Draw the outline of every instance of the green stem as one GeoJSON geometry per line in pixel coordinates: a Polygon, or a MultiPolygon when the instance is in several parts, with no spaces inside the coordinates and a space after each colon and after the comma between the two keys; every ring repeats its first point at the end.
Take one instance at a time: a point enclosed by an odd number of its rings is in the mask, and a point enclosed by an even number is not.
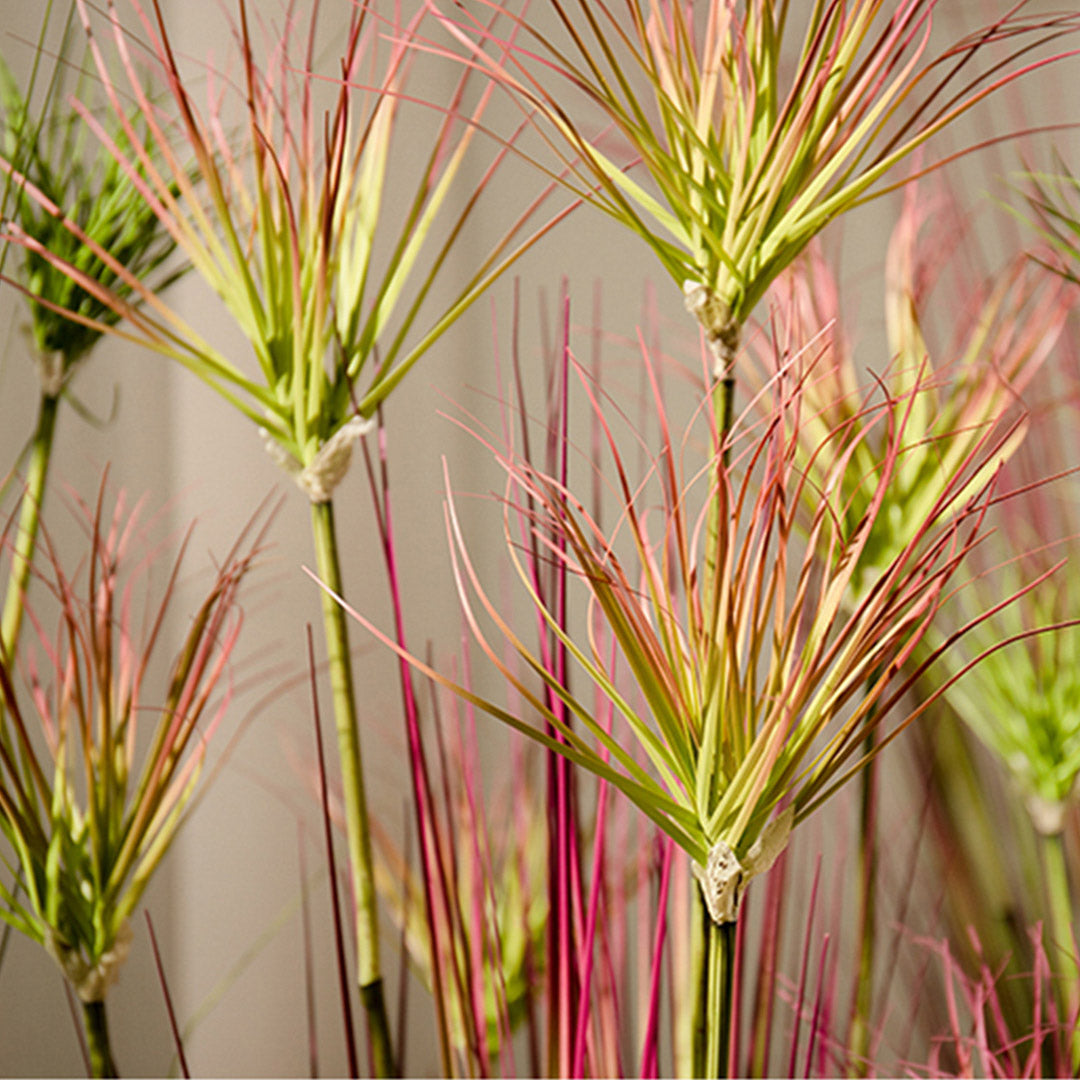
{"type": "MultiPolygon", "coordinates": [[[[1062,1013],[1065,1018],[1075,1017],[1080,1006],[1080,969],[1077,962],[1077,943],[1073,925],[1071,892],[1062,833],[1055,833],[1042,837],[1042,849],[1048,896],[1052,946],[1049,952],[1053,958],[1058,977],[1062,1013]]],[[[1080,1068],[1080,1028],[1074,1028],[1071,1041],[1072,1064],[1074,1073],[1080,1068]]]]}
{"type": "MultiPolygon", "coordinates": [[[[717,925],[712,919],[701,894],[701,926],[694,939],[694,957],[700,977],[697,984],[693,1022],[693,1058],[695,1076],[711,1078],[728,1075],[732,1017],[731,1013],[733,984],[736,922],[717,925]]],[[[730,454],[727,438],[734,421],[735,382],[734,369],[742,328],[738,323],[728,322],[720,326],[704,326],[715,361],[717,380],[712,389],[712,406],[716,430],[715,465],[718,486],[722,472],[729,466],[730,454]]],[[[713,612],[720,584],[717,580],[722,506],[717,486],[717,495],[710,499],[706,529],[704,594],[707,612],[713,612]]]]}
{"type": "MultiPolygon", "coordinates": [[[[712,391],[713,416],[716,429],[716,472],[718,485],[721,471],[727,469],[730,459],[730,449],[727,445],[727,437],[733,425],[735,393],[734,365],[741,335],[741,326],[732,325],[717,331],[706,327],[718,368],[725,373],[714,385],[712,391]]],[[[711,611],[715,598],[716,576],[719,542],[720,501],[717,496],[710,500],[707,519],[705,561],[705,588],[706,612],[711,611]]]]}
{"type": "Polygon", "coordinates": [[[701,911],[702,936],[695,954],[699,976],[694,1018],[694,1076],[713,1079],[729,1076],[732,1026],[735,1021],[733,1014],[735,953],[737,922],[718,924],[713,921],[706,908],[702,896],[701,911]]]}
{"type": "Polygon", "coordinates": [[[104,1001],[83,1002],[83,1017],[91,1068],[91,1075],[96,1078],[119,1076],[111,1051],[104,1001]]]}
{"type": "Polygon", "coordinates": [[[867,1075],[870,1035],[870,1015],[872,1007],[876,933],[876,884],[877,862],[876,827],[877,777],[878,759],[870,756],[876,744],[876,729],[871,729],[864,740],[864,748],[869,760],[860,775],[860,826],[858,855],[859,867],[857,887],[859,891],[859,959],[848,1044],[849,1075],[860,1077],[867,1075]]]}
{"type": "MultiPolygon", "coordinates": [[[[356,910],[357,960],[361,1000],[367,1016],[373,1071],[379,1077],[397,1075],[380,970],[378,927],[371,838],[364,783],[346,613],[328,592],[323,591],[322,604],[343,788],[349,856],[356,910]]],[[[325,585],[337,595],[343,595],[332,502],[312,503],[312,523],[319,574],[325,585]]]]}
{"type": "Polygon", "coordinates": [[[720,924],[710,922],[708,944],[707,1048],[704,1077],[728,1078],[732,1028],[734,1020],[732,1007],[733,1001],[736,922],[727,922],[720,924]]]}
{"type": "Polygon", "coordinates": [[[22,499],[11,567],[0,625],[0,643],[9,662],[14,655],[23,616],[26,590],[30,575],[39,527],[40,509],[45,490],[55,430],[58,398],[42,394],[40,399],[38,420],[31,452],[25,491],[22,499]]]}
{"type": "Polygon", "coordinates": [[[690,971],[696,975],[693,990],[692,1010],[689,1027],[690,1060],[691,1066],[688,1076],[699,1077],[703,1075],[707,1029],[707,997],[709,962],[708,953],[709,928],[711,921],[701,890],[696,888],[697,904],[691,917],[691,948],[690,971]]]}

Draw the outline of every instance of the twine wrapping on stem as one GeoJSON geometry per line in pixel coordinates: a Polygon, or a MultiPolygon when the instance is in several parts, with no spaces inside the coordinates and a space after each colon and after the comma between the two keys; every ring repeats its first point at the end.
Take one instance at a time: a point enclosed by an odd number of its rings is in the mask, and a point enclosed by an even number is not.
{"type": "Polygon", "coordinates": [[[344,478],[350,465],[353,444],[375,428],[375,421],[356,415],[351,418],[320,447],[312,461],[303,467],[281,446],[267,429],[259,428],[266,449],[275,462],[288,473],[308,496],[312,503],[319,504],[331,501],[334,489],[344,478]]]}
{"type": "Polygon", "coordinates": [[[741,861],[728,843],[721,839],[710,849],[705,867],[694,862],[692,869],[701,886],[706,907],[714,923],[721,925],[737,921],[740,904],[747,885],[752,878],[769,870],[787,846],[794,819],[794,807],[789,805],[777,817],[767,824],[741,861]]]}
{"type": "Polygon", "coordinates": [[[718,379],[732,378],[735,355],[737,351],[741,328],[740,324],[732,319],[729,305],[714,292],[702,283],[689,279],[682,283],[685,309],[696,318],[704,329],[714,360],[713,376],[718,379]]]}
{"type": "Polygon", "coordinates": [[[59,933],[50,929],[45,941],[45,948],[61,969],[83,1003],[101,1002],[119,975],[119,971],[129,954],[133,934],[129,923],[125,920],[117,931],[112,947],[101,955],[97,962],[91,965],[77,948],[72,947],[59,933]]]}
{"type": "Polygon", "coordinates": [[[64,353],[59,350],[50,350],[36,352],[36,358],[41,391],[45,396],[55,398],[59,396],[63,389],[65,372],[64,353]]]}

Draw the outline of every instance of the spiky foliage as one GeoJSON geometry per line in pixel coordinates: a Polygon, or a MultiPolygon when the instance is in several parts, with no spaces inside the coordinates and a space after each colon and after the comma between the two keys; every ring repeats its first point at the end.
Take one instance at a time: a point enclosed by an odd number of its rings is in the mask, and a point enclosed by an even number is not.
{"type": "Polygon", "coordinates": [[[142,503],[130,511],[122,494],[109,515],[104,483],[96,505],[77,504],[78,516],[87,533],[88,551],[77,573],[70,575],[47,543],[49,561],[39,575],[60,612],[55,636],[35,617],[36,645],[28,649],[21,675],[6,654],[0,655],[0,686],[5,712],[0,738],[0,829],[15,856],[8,883],[0,883],[0,918],[47,949],[85,1004],[89,1030],[92,1017],[101,1018],[105,996],[128,950],[130,917],[184,820],[196,791],[207,747],[228,706],[227,665],[241,627],[237,592],[258,553],[262,536],[249,527],[217,570],[211,589],[194,614],[163,686],[152,696],[146,683],[151,661],[161,649],[187,537],[156,608],[150,595],[149,571],[157,556],[141,520],[142,503]]]}
{"type": "MultiPolygon", "coordinates": [[[[906,543],[941,490],[966,468],[971,450],[987,433],[1021,417],[997,457],[966,477],[969,492],[977,491],[1022,442],[1028,427],[1018,403],[1059,340],[1072,300],[1071,291],[1023,255],[983,282],[974,264],[971,225],[960,215],[953,200],[929,194],[925,184],[908,186],[903,209],[890,241],[885,276],[885,324],[891,362],[880,372],[861,373],[851,346],[850,303],[845,301],[819,245],[815,245],[777,282],[769,332],[750,339],[746,354],[759,357],[765,373],[775,372],[786,356],[805,350],[823,354],[822,375],[806,379],[807,416],[803,426],[805,460],[810,461],[828,429],[849,421],[880,381],[897,400],[894,423],[900,422],[906,392],[920,381],[925,385],[908,418],[897,474],[875,523],[860,567],[852,582],[852,603],[874,584],[881,569],[906,543]],[[948,296],[948,312],[938,310],[941,296],[948,296]]],[[[856,977],[857,1004],[848,1048],[857,1060],[868,1056],[876,929],[874,874],[879,847],[874,835],[879,795],[876,765],[860,779],[860,917],[863,925],[862,962],[856,977]]],[[[872,493],[862,484],[883,455],[881,432],[867,435],[842,481],[847,513],[858,519],[872,493]]],[[[826,470],[819,457],[814,478],[824,483],[826,470]]]]}
{"type": "MultiPolygon", "coordinates": [[[[714,425],[705,430],[712,449],[705,462],[687,468],[684,459],[693,436],[674,442],[648,353],[642,357],[653,381],[660,446],[643,479],[631,480],[601,396],[583,379],[611,455],[619,525],[605,532],[559,477],[547,474],[510,450],[498,452],[507,476],[505,526],[511,560],[530,601],[567,655],[567,671],[558,674],[522,640],[486,587],[467,550],[452,497],[446,504],[455,573],[465,615],[480,647],[530,710],[515,714],[411,657],[415,667],[472,703],[619,789],[693,858],[714,929],[734,926],[746,883],[773,861],[791,829],[863,765],[864,735],[882,725],[917,677],[900,671],[925,641],[954,574],[977,539],[994,481],[972,494],[966,480],[998,457],[1011,432],[983,437],[971,448],[966,467],[944,486],[910,537],[854,604],[851,586],[901,460],[906,422],[923,387],[916,383],[899,410],[891,397],[864,403],[862,411],[829,433],[809,464],[801,464],[805,381],[813,376],[796,357],[765,389],[772,403],[763,421],[750,409],[722,441],[714,425]],[[540,592],[513,525],[520,517],[543,556],[564,568],[587,602],[586,634],[568,628],[562,608],[540,592]],[[880,427],[887,432],[884,460],[863,482],[872,492],[855,518],[842,481],[861,443],[880,427]],[[626,728],[612,732],[600,724],[595,706],[571,688],[579,673],[612,704],[626,728]],[[489,623],[543,688],[540,694],[505,659],[489,623]],[[812,491],[817,495],[805,542],[795,522],[812,491]],[[714,559],[701,551],[711,531],[714,559]],[[811,479],[818,465],[826,466],[821,484],[811,479]],[[618,646],[613,653],[602,644],[608,633],[618,646]]],[[[694,1068],[712,1071],[728,1058],[723,1031],[730,1033],[733,939],[715,946],[710,931],[706,1045],[696,1050],[694,1068]]],[[[355,611],[351,613],[401,656],[409,654],[355,611]]],[[[878,750],[921,710],[921,705],[881,740],[878,750]]]]}
{"type": "Polygon", "coordinates": [[[1063,258],[1064,263],[1050,264],[1049,268],[1075,282],[1080,282],[1080,179],[1073,175],[1065,161],[1059,156],[1056,160],[1056,170],[1052,172],[1030,172],[1023,177],[1026,185],[1023,192],[1029,213],[1020,213],[1063,258]]]}
{"type": "MultiPolygon", "coordinates": [[[[1018,588],[1036,581],[1043,583],[1025,593],[1021,602],[984,623],[969,645],[973,650],[1000,641],[1021,640],[978,666],[964,682],[949,689],[948,700],[974,732],[1016,779],[1037,830],[1049,834],[1061,833],[1067,811],[1076,804],[1080,771],[1080,686],[1075,681],[1080,632],[1071,622],[1077,617],[1076,602],[1067,575],[1061,572],[1077,534],[1069,507],[1071,495],[1051,489],[1029,492],[1001,522],[1006,545],[997,551],[1011,560],[1016,549],[1029,552],[1002,573],[1018,588]],[[1058,626],[1055,632],[1028,638],[1031,631],[1058,626]],[[1057,542],[1048,538],[1057,536],[1068,538],[1057,542]]],[[[962,664],[962,654],[956,654],[950,666],[962,664]]],[[[990,586],[980,590],[990,597],[990,586]]]]}
{"type": "MultiPolygon", "coordinates": [[[[440,110],[430,149],[414,179],[386,198],[398,178],[390,169],[392,143],[406,108],[405,83],[415,56],[408,44],[424,14],[405,24],[399,5],[384,19],[373,5],[352,5],[345,21],[340,66],[327,76],[335,103],[323,126],[316,104],[324,78],[314,71],[319,4],[311,6],[306,32],[290,3],[264,49],[257,44],[247,3],[239,0],[234,34],[244,120],[240,140],[226,131],[220,77],[210,72],[208,108],[200,111],[176,58],[159,5],[125,4],[141,37],[143,57],[172,106],[167,115],[141,86],[130,36],[113,2],[99,16],[82,0],[77,5],[113,114],[123,116],[127,96],[145,112],[150,144],[167,164],[152,170],[133,138],[130,150],[115,143],[90,111],[77,105],[89,128],[111,152],[201,277],[219,296],[252,346],[258,371],[252,376],[204,339],[177,311],[131,278],[69,218],[62,225],[90,247],[146,305],[141,311],[113,290],[90,282],[69,261],[49,255],[14,225],[10,238],[39,253],[126,320],[115,332],[181,361],[258,425],[271,453],[309,495],[320,571],[341,586],[331,496],[347,469],[354,443],[381,402],[478,294],[545,230],[528,225],[543,193],[510,222],[490,251],[459,280],[449,272],[450,256],[507,151],[498,149],[478,180],[463,169],[492,90],[488,85],[474,98],[466,71],[440,110]],[[451,286],[451,298],[439,308],[427,302],[440,282],[451,286]],[[113,78],[104,52],[109,41],[124,78],[113,78]],[[190,176],[177,162],[190,153],[196,162],[190,176]]],[[[394,1071],[382,992],[367,810],[346,623],[338,608],[324,607],[356,898],[359,980],[373,1020],[377,1073],[394,1071]]]]}
{"type": "MultiPolygon", "coordinates": [[[[447,509],[455,572],[466,616],[481,648],[532,709],[564,737],[564,744],[414,659],[415,666],[482,708],[616,785],[702,866],[718,841],[744,857],[776,808],[790,805],[797,821],[808,815],[857,769],[861,735],[900,702],[913,677],[896,678],[901,666],[923,641],[953,574],[977,538],[992,482],[969,499],[962,477],[945,486],[909,540],[846,615],[844,603],[881,506],[899,467],[904,424],[922,387],[909,391],[899,425],[892,398],[866,403],[856,420],[830,432],[815,457],[832,463],[818,494],[807,546],[800,543],[794,517],[811,483],[808,469],[798,467],[804,388],[789,366],[769,385],[773,405],[765,422],[746,415],[723,447],[714,445],[710,464],[682,476],[682,449],[671,437],[663,404],[655,403],[663,439],[646,481],[632,482],[599,399],[585,382],[609,442],[621,515],[617,532],[604,533],[564,485],[508,452],[499,457],[509,476],[506,514],[525,516],[537,536],[557,535],[565,551],[546,541],[548,556],[565,563],[589,602],[590,638],[577,642],[537,595],[508,528],[510,557],[529,596],[582,671],[612,700],[653,771],[641,766],[617,739],[598,726],[592,709],[550,674],[509,625],[468,555],[452,498],[447,509]],[[885,458],[864,482],[873,492],[862,515],[852,521],[840,494],[842,477],[867,432],[879,426],[890,431],[885,458]],[[582,728],[572,729],[508,666],[490,640],[481,618],[486,616],[582,728]],[[598,622],[611,630],[642,700],[637,706],[622,690],[609,660],[593,646],[598,622]],[[711,505],[720,505],[719,556],[709,581],[701,566],[700,542],[711,505]],[[633,563],[618,554],[625,535],[633,563]],[[726,448],[734,455],[730,466],[718,465],[726,448]],[[692,508],[702,494],[705,508],[700,515],[692,508]]],[[[999,452],[1002,441],[983,439],[970,452],[973,469],[999,452]]]]}
{"type": "MultiPolygon", "coordinates": [[[[767,331],[748,343],[748,354],[757,361],[758,379],[770,377],[794,355],[811,356],[814,369],[804,381],[805,414],[800,427],[804,455],[818,485],[827,483],[828,459],[816,454],[831,430],[850,423],[882,384],[894,402],[892,426],[903,424],[904,437],[897,469],[854,580],[853,598],[876,581],[877,573],[910,539],[941,492],[965,467],[985,434],[1021,417],[999,459],[987,461],[983,470],[967,477],[969,494],[981,489],[992,472],[1020,446],[1029,427],[1021,407],[1022,397],[1060,339],[1075,294],[1022,255],[999,272],[974,285],[965,270],[954,280],[945,279],[949,264],[961,261],[967,227],[948,204],[928,202],[918,187],[907,188],[903,212],[893,232],[886,265],[885,320],[890,361],[880,372],[860,373],[840,290],[820,249],[814,248],[777,282],[776,301],[767,331]],[[949,296],[945,335],[930,333],[942,292],[949,296]],[[912,389],[920,388],[907,409],[912,389]]],[[[842,482],[842,501],[851,522],[863,517],[873,492],[864,483],[885,455],[887,435],[881,427],[860,442],[842,482]]]]}
{"type": "MultiPolygon", "coordinates": [[[[11,184],[7,215],[39,250],[25,249],[16,280],[28,298],[33,344],[38,355],[59,367],[50,373],[58,388],[100,337],[104,327],[115,325],[121,315],[101,297],[55,265],[54,258],[69,264],[84,281],[114,291],[119,299],[135,304],[136,282],[158,293],[182,272],[176,267],[162,267],[177,245],[139,189],[150,168],[159,168],[141,108],[121,118],[107,118],[103,127],[112,141],[137,163],[131,176],[104,144],[90,137],[82,120],[68,105],[71,34],[65,34],[43,112],[36,116],[4,61],[0,58],[0,130],[2,134],[0,168],[11,184]],[[123,275],[98,253],[106,251],[123,275]],[[63,217],[70,219],[77,231],[64,226],[63,217]]],[[[85,97],[92,88],[84,75],[73,91],[85,97]]]]}
{"type": "Polygon", "coordinates": [[[893,167],[983,99],[1028,69],[1018,63],[1033,44],[1052,40],[1075,25],[1075,16],[1024,16],[1021,3],[1000,19],[927,59],[935,1],[827,0],[796,6],[785,0],[707,0],[682,4],[659,0],[629,0],[617,5],[586,0],[553,0],[546,6],[558,31],[540,29],[540,20],[514,13],[507,2],[483,0],[477,6],[505,12],[524,32],[522,43],[505,58],[483,51],[493,39],[479,21],[443,20],[468,48],[470,58],[523,101],[576,191],[639,235],[681,287],[725,365],[733,358],[741,327],[772,281],[831,219],[891,189],[884,179],[893,167]],[[591,131],[592,116],[622,136],[632,151],[628,159],[600,148],[591,131]],[[997,42],[1005,46],[987,76],[974,73],[977,56],[997,42]]]}
{"type": "MultiPolygon", "coordinates": [[[[149,169],[161,166],[140,109],[104,122],[110,139],[133,155],[136,146],[142,158],[131,176],[103,144],[88,138],[85,126],[67,104],[73,47],[69,20],[40,114],[33,108],[0,58],[0,171],[6,178],[1,216],[10,217],[37,249],[23,248],[14,280],[27,298],[33,347],[40,374],[41,393],[37,426],[31,441],[22,511],[0,627],[4,647],[14,656],[22,620],[23,602],[35,548],[39,512],[45,496],[60,397],[79,363],[98,341],[105,327],[114,327],[121,315],[88,286],[113,290],[118,299],[137,307],[136,284],[158,293],[184,272],[184,264],[171,260],[176,242],[140,193],[149,169]],[[69,264],[85,284],[59,268],[53,259],[69,264]],[[59,215],[65,215],[77,228],[66,228],[59,215]]],[[[88,78],[81,77],[76,90],[91,91],[88,78]]]]}
{"type": "MultiPolygon", "coordinates": [[[[49,249],[13,222],[7,236],[79,286],[124,326],[116,332],[182,361],[265,430],[274,447],[300,470],[311,465],[320,449],[358,411],[368,417],[408,370],[513,256],[529,213],[512,223],[490,253],[454,288],[453,299],[423,323],[424,302],[435,281],[447,276],[447,258],[486,186],[459,178],[475,130],[456,114],[467,94],[464,80],[455,88],[401,218],[384,214],[391,146],[403,107],[413,24],[381,20],[371,5],[355,5],[345,27],[340,67],[323,76],[313,70],[318,4],[306,32],[289,6],[264,50],[257,43],[244,0],[234,32],[245,116],[240,133],[227,131],[223,111],[228,87],[215,72],[208,73],[208,107],[200,110],[177,61],[162,14],[130,0],[131,29],[122,23],[115,2],[99,20],[85,2],[78,5],[98,74],[124,137],[115,138],[92,110],[76,100],[73,105],[119,173],[137,188],[146,208],[223,301],[249,340],[259,367],[254,378],[225,356],[69,215],[52,223],[114,274],[115,285],[91,280],[78,263],[49,249]],[[325,132],[315,103],[326,78],[338,84],[325,132]],[[154,86],[164,88],[171,112],[145,90],[136,61],[146,63],[154,86]],[[462,209],[451,210],[448,197],[462,182],[469,185],[462,209]],[[134,100],[142,118],[138,125],[128,117],[128,100],[134,100]],[[130,36],[136,26],[143,38],[137,55],[130,36]],[[111,41],[115,63],[105,55],[111,41]]],[[[79,318],[90,330],[104,330],[106,320],[92,313],[79,318]]],[[[470,119],[478,122],[487,99],[483,95],[470,119]]]]}

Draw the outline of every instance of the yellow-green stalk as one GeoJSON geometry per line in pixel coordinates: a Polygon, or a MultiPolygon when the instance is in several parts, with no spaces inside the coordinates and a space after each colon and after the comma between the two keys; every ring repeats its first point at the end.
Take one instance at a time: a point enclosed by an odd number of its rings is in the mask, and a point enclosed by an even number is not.
{"type": "MultiPolygon", "coordinates": [[[[176,246],[137,188],[137,178],[129,177],[104,146],[88,145],[81,120],[67,107],[68,73],[72,60],[71,10],[42,108],[35,114],[30,105],[30,92],[23,93],[6,64],[0,58],[0,170],[5,176],[4,214],[55,259],[68,261],[91,281],[115,285],[119,296],[131,298],[132,288],[116,282],[115,275],[102,259],[59,221],[54,211],[61,210],[99,247],[121,262],[128,274],[162,290],[183,271],[162,267],[176,246]]],[[[20,248],[13,280],[24,296],[30,321],[29,334],[40,382],[37,422],[31,440],[18,524],[13,537],[14,553],[0,617],[0,640],[8,658],[15,655],[46,488],[60,402],[76,370],[100,338],[102,330],[72,317],[115,325],[119,316],[40,254],[20,248]]],[[[128,133],[145,141],[146,130],[136,113],[125,124],[109,123],[110,137],[129,147],[128,133]]],[[[46,6],[42,33],[48,27],[50,3],[46,6]]]]}

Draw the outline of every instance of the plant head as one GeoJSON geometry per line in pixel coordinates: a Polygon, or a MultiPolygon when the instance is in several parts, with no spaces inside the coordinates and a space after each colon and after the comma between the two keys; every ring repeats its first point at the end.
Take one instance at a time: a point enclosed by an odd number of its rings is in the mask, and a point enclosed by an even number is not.
{"type": "Polygon", "coordinates": [[[891,361],[883,372],[862,375],[849,341],[841,294],[823,257],[814,248],[778,280],[769,334],[758,335],[747,350],[758,360],[757,387],[796,356],[812,357],[803,392],[806,409],[800,427],[803,459],[818,484],[826,484],[831,461],[817,449],[827,443],[829,431],[852,423],[861,414],[873,429],[861,440],[842,479],[842,501],[852,522],[862,518],[875,492],[871,478],[887,452],[888,432],[901,425],[904,435],[896,470],[853,582],[852,600],[873,584],[880,570],[905,546],[943,490],[964,475],[969,494],[981,490],[993,471],[1019,447],[1028,429],[1027,419],[1016,425],[998,460],[983,461],[981,470],[967,473],[975,449],[990,431],[1002,430],[1021,413],[1020,398],[1056,346],[1073,302],[1073,292],[1023,255],[983,282],[961,269],[955,280],[941,281],[946,264],[962,262],[964,227],[942,206],[933,211],[914,186],[907,188],[904,210],[891,238],[886,266],[885,322],[891,361]],[[894,405],[890,427],[876,426],[865,408],[882,386],[894,405]],[[930,325],[943,293],[947,298],[947,338],[931,347],[930,325]]]}
{"type": "Polygon", "coordinates": [[[56,634],[51,636],[32,610],[38,644],[25,650],[20,672],[0,655],[0,683],[4,712],[0,741],[0,830],[14,855],[14,865],[4,858],[12,883],[0,883],[0,918],[48,949],[83,1001],[102,1000],[125,957],[130,936],[128,921],[191,806],[208,745],[228,706],[227,665],[241,626],[236,593],[258,553],[262,537],[250,526],[220,566],[174,657],[165,684],[151,701],[145,684],[152,656],[163,646],[163,628],[177,582],[186,538],[158,606],[152,605],[148,577],[160,553],[145,534],[140,505],[129,511],[122,494],[109,517],[103,487],[96,506],[77,505],[88,539],[88,552],[77,573],[68,574],[45,538],[49,559],[40,576],[59,612],[56,634]]]}
{"type": "MultiPolygon", "coordinates": [[[[149,168],[160,167],[149,139],[149,129],[138,108],[122,118],[107,118],[103,129],[115,144],[135,159],[134,146],[147,163],[137,165],[131,177],[103,144],[87,139],[84,123],[68,104],[68,68],[72,34],[66,32],[41,113],[35,114],[7,66],[0,58],[0,170],[6,177],[9,216],[34,247],[24,247],[16,281],[28,300],[34,349],[42,366],[43,386],[55,396],[76,363],[89,352],[105,328],[118,322],[120,315],[97,291],[112,290],[118,299],[137,306],[136,281],[159,292],[184,271],[174,263],[165,266],[177,245],[139,190],[149,168]],[[72,275],[61,269],[57,263],[71,265],[72,275]],[[75,231],[64,226],[64,216],[75,225],[75,231]]],[[[84,75],[79,80],[79,93],[93,89],[84,75]]]]}
{"type": "Polygon", "coordinates": [[[547,844],[542,795],[528,777],[524,762],[519,754],[505,788],[485,800],[475,745],[466,745],[461,724],[439,740],[442,762],[443,815],[431,828],[432,861],[437,868],[431,884],[433,904],[425,902],[423,877],[375,823],[377,884],[408,947],[410,963],[436,1000],[455,1060],[490,1071],[493,1061],[512,1062],[512,1040],[532,1006],[543,976],[543,940],[547,920],[546,873],[547,844]],[[431,969],[433,955],[441,970],[438,980],[431,969]]]}
{"type": "MultiPolygon", "coordinates": [[[[117,332],[183,362],[261,427],[272,453],[307,489],[314,501],[325,501],[346,467],[352,440],[365,428],[355,416],[369,417],[422,354],[538,233],[524,233],[535,203],[511,224],[487,256],[453,284],[453,298],[431,316],[426,302],[436,282],[451,279],[449,259],[465,225],[506,152],[501,150],[478,182],[463,170],[476,131],[460,112],[471,90],[465,77],[454,88],[422,167],[406,179],[391,163],[392,143],[406,109],[405,85],[414,56],[406,45],[420,17],[403,25],[399,6],[386,20],[370,5],[353,5],[342,31],[341,65],[323,76],[314,70],[319,4],[313,5],[306,30],[289,3],[276,30],[266,27],[266,47],[259,47],[248,3],[240,0],[233,35],[240,86],[212,70],[207,72],[208,104],[201,110],[177,61],[160,7],[129,0],[126,6],[142,37],[133,45],[132,27],[122,24],[114,0],[100,18],[81,0],[78,7],[113,114],[127,137],[118,141],[84,105],[75,105],[83,120],[193,266],[224,303],[255,351],[258,373],[249,377],[149,288],[134,278],[69,216],[55,222],[97,255],[144,305],[139,311],[116,286],[89,282],[76,264],[50,253],[16,225],[8,228],[10,238],[48,261],[126,322],[117,332]],[[172,107],[168,113],[147,93],[136,70],[136,49],[172,107]],[[238,133],[225,129],[232,90],[244,115],[238,133]],[[333,108],[324,117],[315,102],[324,84],[333,90],[333,108]],[[146,141],[128,118],[129,99],[142,111],[146,141]],[[122,76],[115,78],[104,53],[110,41],[122,76]]],[[[490,96],[490,88],[481,95],[468,119],[477,123],[490,96]]],[[[89,317],[87,325],[102,330],[103,321],[89,317]]]]}
{"type": "MultiPolygon", "coordinates": [[[[917,382],[899,402],[885,393],[828,433],[808,462],[800,430],[809,415],[804,388],[814,369],[795,358],[761,391],[771,402],[762,419],[753,404],[726,437],[707,427],[711,450],[703,463],[686,465],[693,434],[675,442],[647,351],[642,352],[653,383],[661,446],[641,479],[631,477],[619,449],[610,407],[587,379],[582,379],[610,453],[619,523],[604,530],[562,480],[530,465],[512,450],[498,452],[508,478],[503,521],[510,557],[531,604],[568,655],[573,672],[561,679],[525,644],[486,589],[465,545],[452,497],[446,507],[462,606],[476,641],[527,706],[528,715],[504,709],[412,658],[413,665],[469,701],[620,789],[697,862],[714,919],[733,919],[747,878],[771,864],[791,828],[831,794],[863,764],[864,735],[899,706],[916,675],[902,670],[925,640],[954,574],[979,536],[994,477],[973,493],[964,478],[996,459],[1011,433],[982,437],[969,451],[967,467],[944,486],[904,543],[855,603],[850,594],[879,515],[901,467],[906,425],[924,388],[917,382]],[[519,548],[536,541],[543,556],[564,567],[585,601],[582,633],[574,633],[539,590],[519,548]],[[864,482],[873,492],[858,517],[845,499],[845,478],[863,441],[883,428],[884,456],[864,482]],[[595,707],[572,688],[580,675],[612,703],[625,728],[612,734],[598,722],[595,707]],[[543,688],[541,694],[509,665],[489,624],[543,688]],[[712,530],[715,558],[705,559],[705,536],[712,530]],[[796,521],[809,505],[815,507],[801,530],[796,521]],[[613,654],[601,644],[607,634],[618,644],[613,654]]],[[[924,704],[878,743],[884,747],[924,704]]],[[[374,631],[401,656],[405,651],[374,631]]]]}
{"type": "Polygon", "coordinates": [[[575,191],[638,234],[680,286],[725,368],[733,359],[741,328],[769,286],[831,219],[897,186],[884,180],[894,166],[980,101],[1040,62],[1017,66],[1029,49],[1075,27],[1075,16],[1024,16],[1018,3],[1005,16],[930,57],[930,32],[937,1],[821,0],[792,5],[788,0],[703,0],[679,3],[668,0],[550,0],[546,7],[556,28],[549,32],[502,0],[479,0],[477,7],[505,12],[521,33],[521,43],[508,52],[464,5],[442,20],[469,51],[469,59],[514,93],[544,138],[575,191]],[[975,74],[976,57],[997,43],[1008,51],[985,73],[975,74]],[[629,156],[605,150],[615,134],[629,146],[629,156]]]}
{"type": "Polygon", "coordinates": [[[939,671],[943,676],[963,668],[972,655],[1000,647],[945,693],[948,703],[1010,773],[1020,789],[1036,830],[1047,835],[1059,834],[1080,792],[1080,681],[1076,676],[1076,662],[1080,654],[1080,628],[1077,624],[1077,595],[1068,568],[1080,541],[1080,525],[1075,508],[1077,476],[1071,471],[1047,482],[1054,469],[1060,470],[1062,449],[1071,443],[1076,427],[1076,405],[1070,402],[1041,410],[1025,445],[1005,469],[1002,482],[1018,491],[996,516],[994,537],[975,565],[979,573],[964,603],[945,615],[953,621],[969,617],[974,604],[994,605],[1002,581],[1021,594],[1016,603],[997,612],[981,624],[964,649],[951,653],[939,671]]]}

